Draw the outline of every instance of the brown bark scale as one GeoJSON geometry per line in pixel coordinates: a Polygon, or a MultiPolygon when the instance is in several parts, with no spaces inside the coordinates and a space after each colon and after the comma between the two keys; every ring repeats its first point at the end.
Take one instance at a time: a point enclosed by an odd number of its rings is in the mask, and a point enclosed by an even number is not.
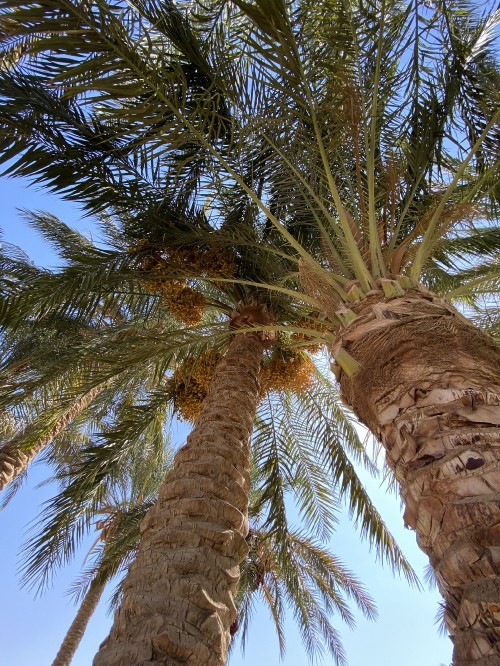
{"type": "Polygon", "coordinates": [[[342,333],[337,343],[359,362],[361,369],[353,378],[340,371],[339,378],[344,398],[360,418],[385,446],[388,463],[395,472],[406,507],[404,518],[407,525],[416,531],[418,544],[428,555],[446,605],[445,620],[454,642],[454,666],[500,666],[500,350],[488,336],[476,328],[450,305],[423,288],[408,290],[404,296],[389,299],[376,290],[352,307],[357,317],[342,333]]]}
{"type": "Polygon", "coordinates": [[[151,509],[141,528],[141,542],[136,560],[130,567],[123,586],[124,595],[121,608],[117,611],[110,635],[102,645],[93,666],[151,666],[189,664],[200,666],[222,666],[226,661],[230,637],[230,626],[237,616],[233,599],[239,579],[239,565],[247,553],[246,537],[248,530],[247,500],[250,482],[249,473],[250,439],[258,396],[258,374],[263,352],[263,343],[258,333],[236,334],[226,354],[218,366],[197,422],[185,445],[178,453],[161,489],[157,505],[151,509]]]}

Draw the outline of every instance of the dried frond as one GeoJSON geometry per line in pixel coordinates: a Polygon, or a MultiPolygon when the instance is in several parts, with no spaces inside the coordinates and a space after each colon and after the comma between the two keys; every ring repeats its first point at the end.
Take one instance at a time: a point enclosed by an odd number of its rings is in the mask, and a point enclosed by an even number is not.
{"type": "Polygon", "coordinates": [[[339,301],[336,297],[335,293],[332,288],[327,282],[323,274],[314,271],[306,262],[301,259],[299,261],[299,277],[301,286],[306,294],[312,297],[320,303],[326,313],[330,316],[334,317],[337,309],[339,301]]]}

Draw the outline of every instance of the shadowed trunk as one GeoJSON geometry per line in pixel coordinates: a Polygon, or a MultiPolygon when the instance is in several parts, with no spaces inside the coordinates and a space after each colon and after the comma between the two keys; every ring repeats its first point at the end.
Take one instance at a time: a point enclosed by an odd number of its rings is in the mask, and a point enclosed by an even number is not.
{"type": "Polygon", "coordinates": [[[105,586],[92,581],[88,590],[69,629],[51,666],[69,666],[84,634],[89,621],[93,614],[98,604],[103,592],[105,586]]]}
{"type": "Polygon", "coordinates": [[[0,448],[0,491],[10,484],[14,479],[22,473],[34,459],[41,452],[85,409],[89,406],[96,397],[103,391],[105,383],[97,386],[77,400],[57,421],[47,434],[42,437],[26,451],[21,443],[36,429],[36,425],[29,426],[0,448]]]}
{"type": "Polygon", "coordinates": [[[236,334],[224,358],[218,365],[201,413],[184,447],[179,451],[160,491],[158,503],[149,512],[141,527],[141,541],[138,554],[123,584],[123,602],[116,614],[110,636],[103,642],[93,666],[149,666],[189,664],[199,666],[222,666],[226,662],[231,623],[237,618],[233,599],[239,581],[239,565],[247,553],[249,470],[250,437],[258,399],[258,374],[263,352],[263,343],[258,333],[236,334]]]}
{"type": "Polygon", "coordinates": [[[406,524],[416,531],[418,544],[429,557],[446,606],[445,620],[454,642],[454,666],[499,666],[500,656],[500,350],[488,336],[475,328],[459,313],[442,299],[421,288],[408,290],[404,296],[388,299],[378,291],[351,307],[358,316],[344,331],[338,343],[358,361],[362,369],[350,379],[342,370],[339,376],[343,396],[359,417],[382,442],[386,450],[388,463],[395,472],[406,507],[404,518],[406,524]]]}

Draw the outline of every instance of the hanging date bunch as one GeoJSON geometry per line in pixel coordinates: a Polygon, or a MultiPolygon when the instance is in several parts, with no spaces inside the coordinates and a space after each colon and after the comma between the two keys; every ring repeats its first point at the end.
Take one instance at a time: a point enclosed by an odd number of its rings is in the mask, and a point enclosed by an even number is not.
{"type": "MultiPolygon", "coordinates": [[[[216,351],[209,351],[194,359],[188,359],[176,369],[170,381],[175,407],[180,419],[187,421],[194,422],[201,411],[209,386],[222,355],[216,351]]],[[[305,351],[291,349],[275,348],[264,362],[259,377],[261,398],[265,397],[268,393],[289,390],[296,392],[301,392],[309,388],[313,384],[315,368],[313,363],[305,351]]]]}
{"type": "Polygon", "coordinates": [[[272,541],[268,539],[259,531],[250,528],[246,540],[249,550],[242,567],[242,575],[252,591],[256,590],[261,586],[265,585],[266,574],[272,574],[276,569],[276,562],[272,541]]]}
{"type": "Polygon", "coordinates": [[[200,275],[208,277],[218,277],[229,278],[235,276],[237,268],[235,252],[230,248],[224,247],[220,242],[213,240],[202,246],[194,246],[169,248],[169,256],[171,263],[180,269],[183,269],[196,275],[200,275]]]}
{"type": "Polygon", "coordinates": [[[231,250],[214,241],[200,247],[196,246],[176,247],[165,249],[150,246],[148,239],[143,239],[130,249],[133,253],[141,255],[141,268],[147,274],[140,280],[147,290],[160,296],[163,303],[175,318],[190,326],[198,325],[202,320],[206,304],[204,295],[192,286],[187,278],[181,277],[187,274],[196,277],[232,277],[236,271],[235,255],[231,250]]]}
{"type": "MultiPolygon", "coordinates": [[[[308,344],[301,344],[301,349],[309,352],[313,354],[318,352],[321,347],[320,339],[316,336],[311,335],[311,336],[301,332],[302,333],[294,333],[292,337],[294,341],[308,344]]],[[[296,325],[298,328],[309,329],[313,331],[321,333],[328,330],[327,324],[313,317],[305,317],[298,321],[296,325]]]]}
{"type": "Polygon", "coordinates": [[[205,299],[202,293],[191,287],[185,279],[173,279],[171,275],[180,270],[171,260],[170,253],[156,248],[150,248],[147,240],[143,239],[131,250],[141,254],[141,267],[145,274],[141,281],[142,285],[150,292],[159,295],[163,303],[175,318],[189,326],[197,325],[202,321],[205,306],[205,299]]]}
{"type": "Polygon", "coordinates": [[[313,363],[307,353],[301,350],[275,347],[269,356],[264,362],[259,376],[260,386],[260,394],[262,398],[268,393],[289,390],[296,392],[301,392],[309,388],[313,383],[315,368],[313,363]]]}
{"type": "Polygon", "coordinates": [[[181,420],[193,422],[201,411],[203,402],[216,369],[222,355],[218,352],[211,350],[194,359],[189,358],[175,371],[170,381],[174,398],[175,407],[181,420]]]}

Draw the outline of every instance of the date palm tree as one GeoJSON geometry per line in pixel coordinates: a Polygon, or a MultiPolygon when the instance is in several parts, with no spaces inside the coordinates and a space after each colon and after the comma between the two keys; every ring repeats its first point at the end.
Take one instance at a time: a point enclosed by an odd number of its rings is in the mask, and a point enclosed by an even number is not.
{"type": "MultiPolygon", "coordinates": [[[[288,608],[300,621],[298,627],[311,658],[327,649],[338,662],[345,660],[337,629],[332,626],[329,616],[335,609],[351,627],[354,622],[345,598],[353,598],[366,617],[375,618],[375,608],[373,603],[353,574],[315,538],[317,526],[305,517],[302,532],[289,530],[286,515],[280,517],[278,536],[276,520],[270,520],[269,512],[275,503],[270,500],[269,477],[254,465],[249,510],[250,529],[246,539],[250,549],[244,561],[236,599],[238,616],[231,626],[231,647],[239,636],[244,649],[251,622],[251,608],[261,600],[268,606],[276,627],[281,653],[285,650],[285,632],[283,624],[288,608]],[[283,534],[287,558],[279,557],[283,534]]],[[[81,604],[53,662],[53,666],[69,666],[87,625],[109,582],[124,572],[133,559],[140,540],[140,525],[156,501],[158,490],[169,467],[173,452],[166,436],[163,447],[161,433],[165,431],[165,425],[160,418],[158,433],[147,433],[149,444],[144,440],[141,455],[134,451],[108,479],[105,492],[98,504],[86,506],[83,511],[85,524],[95,524],[98,536],[86,559],[91,561],[70,591],[81,604]]],[[[35,578],[25,570],[24,583],[32,586],[37,578],[43,586],[51,567],[47,563],[47,550],[43,547],[44,537],[42,528],[26,546],[25,556],[32,574],[37,563],[39,568],[35,578]]],[[[60,481],[63,494],[70,478],[73,485],[83,469],[78,463],[78,452],[71,456],[54,455],[52,461],[57,467],[52,481],[60,481]]],[[[82,525],[82,515],[59,540],[58,548],[72,554],[82,525]]],[[[268,435],[265,419],[260,419],[253,445],[255,457],[268,435]]],[[[323,482],[330,506],[336,505],[338,500],[329,480],[327,468],[322,468],[323,482]]],[[[61,498],[57,496],[48,502],[38,519],[48,527],[53,523],[54,514],[44,515],[61,498]]],[[[121,587],[118,583],[112,597],[112,606],[119,606],[121,587]]],[[[272,398],[276,408],[287,402],[283,394],[272,398]]],[[[326,518],[328,512],[318,507],[318,514],[326,518]]],[[[301,481],[302,492],[308,490],[307,484],[301,481]]],[[[68,438],[73,439],[77,433],[73,429],[68,438]]]]}
{"type": "MultiPolygon", "coordinates": [[[[146,181],[145,196],[155,197],[155,187],[178,184],[189,199],[202,202],[215,220],[231,201],[239,223],[247,211],[261,222],[259,237],[285,255],[290,272],[277,283],[258,281],[258,288],[284,294],[321,321],[325,341],[331,349],[344,399],[385,446],[405,503],[405,520],[429,557],[446,604],[445,620],[453,640],[455,665],[493,663],[499,656],[500,645],[496,606],[499,590],[497,481],[499,409],[499,350],[494,340],[468,322],[445,298],[467,300],[469,307],[497,292],[499,235],[497,227],[498,176],[499,74],[492,43],[499,14],[476,14],[461,0],[429,6],[390,0],[361,3],[268,0],[198,3],[135,0],[125,8],[101,0],[91,4],[57,0],[42,5],[7,3],[3,22],[6,65],[2,80],[5,159],[17,157],[9,172],[40,177],[52,187],[84,202],[102,175],[110,187],[100,192],[101,206],[119,178],[138,193],[131,163],[146,181]],[[78,116],[95,129],[84,137],[93,143],[96,175],[85,181],[78,116]],[[62,169],[63,145],[73,147],[74,173],[62,169]],[[76,127],[72,135],[54,131],[76,127]]],[[[298,324],[291,314],[274,328],[298,324]]],[[[185,646],[182,659],[191,659],[190,648],[185,646]]]]}
{"type": "MultiPolygon", "coordinates": [[[[267,523],[266,536],[270,543],[283,543],[282,553],[274,547],[273,567],[302,563],[306,572],[308,558],[322,566],[323,575],[330,575],[332,603],[339,606],[344,616],[349,620],[350,616],[345,606],[337,597],[338,591],[333,582],[339,576],[338,585],[356,583],[338,567],[338,562],[307,538],[287,532],[283,492],[295,493],[309,525],[328,534],[332,524],[332,505],[337,492],[336,480],[340,475],[351,488],[352,496],[351,507],[363,524],[363,529],[380,531],[379,548],[396,566],[405,566],[397,549],[373,510],[364,506],[366,498],[338,441],[341,436],[350,447],[353,455],[362,460],[363,452],[351,426],[342,416],[332,398],[332,388],[325,378],[318,377],[318,389],[311,392],[316,404],[299,394],[296,399],[303,402],[293,408],[287,399],[281,407],[275,404],[273,419],[265,409],[259,422],[255,449],[263,484],[261,503],[268,506],[274,518],[267,523]],[[272,429],[283,430],[279,441],[269,435],[272,429]],[[318,426],[313,430],[311,414],[318,414],[318,426]],[[315,459],[321,450],[324,460],[321,464],[315,459]],[[289,431],[279,426],[286,422],[289,431]],[[329,496],[329,488],[333,489],[333,496],[329,496]]],[[[88,522],[84,512],[95,511],[96,502],[103,502],[102,490],[108,491],[109,467],[103,484],[103,457],[99,457],[100,489],[90,483],[90,495],[84,495],[89,485],[89,465],[95,464],[100,447],[77,453],[85,456],[79,469],[84,481],[68,484],[65,474],[66,489],[60,498],[48,501],[48,512],[43,533],[35,537],[29,545],[36,553],[27,559],[25,580],[31,584],[41,576],[41,585],[47,582],[51,567],[67,558],[74,548],[68,530],[68,523],[77,520],[77,533],[81,535],[83,522],[88,522]]],[[[153,406],[147,403],[142,410],[131,408],[116,416],[117,432],[109,432],[104,450],[113,442],[136,439],[136,450],[132,453],[127,447],[125,459],[122,445],[119,459],[112,472],[130,468],[127,460],[140,461],[143,447],[145,422],[149,422],[153,406]],[[129,431],[123,430],[127,422],[129,431]]],[[[342,651],[335,632],[323,615],[324,611],[308,602],[301,612],[309,615],[309,625],[317,623],[323,628],[327,644],[337,658],[342,659],[342,651]]],[[[68,640],[77,638],[81,630],[78,625],[97,602],[101,587],[96,581],[89,589],[84,605],[68,640]]],[[[311,569],[310,585],[320,584],[311,569]]],[[[64,660],[69,648],[66,643],[60,658],[64,660]]],[[[299,604],[300,590],[295,589],[295,602],[299,604]]],[[[309,594],[307,583],[301,594],[309,594]]],[[[355,598],[362,600],[357,591],[353,588],[355,598]]],[[[332,608],[326,595],[326,608],[332,608]]],[[[308,637],[308,630],[304,628],[304,637],[308,637]]],[[[134,511],[134,522],[139,515],[134,511]]],[[[293,575],[287,582],[292,585],[293,575]]]]}
{"type": "MultiPolygon", "coordinates": [[[[91,379],[100,382],[115,378],[137,392],[142,390],[142,406],[118,412],[115,429],[106,428],[103,446],[91,446],[78,453],[81,463],[79,483],[69,483],[59,499],[50,502],[43,531],[29,543],[34,552],[25,563],[25,579],[28,584],[38,580],[42,588],[49,579],[52,567],[66,560],[77,544],[71,545],[71,525],[76,521],[78,534],[82,534],[84,517],[104,500],[109,482],[132,455],[140,459],[145,432],[172,397],[172,380],[164,376],[165,371],[200,353],[208,344],[219,345],[238,325],[248,328],[252,317],[265,317],[263,324],[269,323],[265,311],[252,300],[235,309],[230,331],[223,322],[207,321],[197,329],[177,329],[158,303],[147,306],[142,302],[153,298],[140,287],[145,275],[134,266],[138,261],[136,250],[98,251],[53,218],[38,215],[31,218],[47,238],[56,239],[59,248],[64,247],[68,265],[54,272],[25,276],[15,296],[5,305],[4,318],[7,333],[29,317],[37,327],[60,321],[61,317],[71,312],[73,329],[101,313],[103,302],[108,308],[125,313],[116,321],[108,320],[79,336],[71,336],[57,363],[49,356],[49,363],[36,365],[32,345],[22,363],[28,367],[26,377],[17,377],[14,396],[6,390],[3,400],[12,407],[23,405],[36,389],[69,373],[71,377],[85,375],[92,359],[91,379]],[[160,377],[148,392],[135,386],[141,377],[160,377]],[[131,316],[137,309],[150,315],[143,322],[131,316]]],[[[307,556],[308,548],[317,548],[310,541],[291,536],[286,530],[284,492],[294,494],[308,525],[326,536],[331,532],[333,521],[327,486],[345,496],[361,527],[389,563],[412,578],[412,573],[367,496],[342,447],[347,447],[358,461],[368,463],[359,440],[339,409],[327,379],[318,374],[315,386],[310,388],[310,402],[296,402],[294,409],[288,405],[286,418],[282,410],[259,421],[260,443],[256,450],[267,490],[266,501],[273,519],[265,531],[275,543],[283,543],[282,553],[275,551],[282,567],[307,556]],[[316,418],[318,425],[313,438],[310,426],[316,418]],[[298,550],[292,553],[289,549],[294,543],[298,550]]],[[[260,397],[257,382],[252,382],[252,401],[246,402],[247,416],[241,406],[231,419],[248,429],[255,414],[255,406],[260,397]]],[[[339,659],[343,655],[334,633],[319,610],[312,612],[310,621],[325,628],[327,645],[339,659]]],[[[91,589],[78,621],[97,603],[100,586],[96,583],[91,589]]],[[[222,362],[226,361],[233,345],[267,334],[250,331],[234,337],[222,362]]],[[[234,359],[227,372],[234,386],[239,386],[249,371],[237,372],[234,359]]],[[[225,298],[226,307],[242,293],[227,286],[220,296],[225,298]]],[[[221,460],[205,442],[203,455],[220,469],[221,460]]],[[[116,393],[111,405],[115,407],[124,390],[116,381],[108,391],[116,393]]],[[[217,424],[221,416],[221,386],[219,381],[215,409],[217,424]]],[[[254,369],[258,372],[263,349],[259,341],[254,369]]],[[[158,585],[142,574],[140,556],[134,565],[148,584],[158,585]]],[[[42,359],[47,358],[43,345],[34,349],[42,359]]],[[[237,347],[235,358],[244,357],[241,344],[237,347]]],[[[209,479],[220,474],[209,469],[205,474],[209,479]]],[[[193,501],[199,502],[199,480],[193,501]]],[[[104,405],[101,410],[109,419],[109,408],[104,405]]],[[[195,466],[204,465],[196,453],[195,466]]],[[[217,302],[212,288],[212,310],[217,302]]],[[[230,456],[234,468],[235,452],[231,449],[230,456]]],[[[231,620],[226,630],[229,645],[231,620]]],[[[10,371],[17,359],[10,357],[10,371]]],[[[187,500],[193,491],[188,488],[185,492],[187,500]]],[[[143,532],[143,543],[147,543],[147,532],[143,532]]],[[[70,634],[75,638],[80,630],[76,629],[70,634]]],[[[146,259],[152,257],[149,244],[146,259]]],[[[170,619],[174,613],[163,610],[170,619]]],[[[260,267],[261,272],[266,269],[265,261],[260,267]]],[[[178,457],[187,455],[183,448],[178,457]]],[[[224,302],[217,301],[224,312],[224,302]]]]}

